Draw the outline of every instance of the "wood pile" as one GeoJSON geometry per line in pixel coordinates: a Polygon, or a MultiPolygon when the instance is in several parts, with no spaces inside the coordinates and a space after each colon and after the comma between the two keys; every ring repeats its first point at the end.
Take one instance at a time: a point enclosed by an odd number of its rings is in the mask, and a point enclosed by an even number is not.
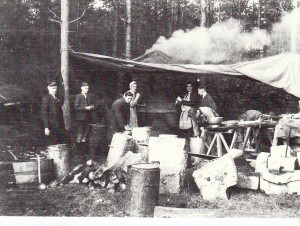
{"type": "Polygon", "coordinates": [[[84,164],[80,164],[76,166],[73,170],[63,177],[53,181],[49,185],[49,187],[56,187],[60,185],[64,185],[69,183],[73,183],[82,184],[87,186],[91,189],[101,188],[109,191],[107,192],[113,193],[117,191],[121,191],[125,190],[127,181],[127,166],[134,164],[141,163],[143,159],[141,153],[135,153],[128,151],[125,155],[121,157],[119,161],[116,164],[109,168],[104,164],[100,165],[95,162],[91,160],[88,161],[84,164]]]}

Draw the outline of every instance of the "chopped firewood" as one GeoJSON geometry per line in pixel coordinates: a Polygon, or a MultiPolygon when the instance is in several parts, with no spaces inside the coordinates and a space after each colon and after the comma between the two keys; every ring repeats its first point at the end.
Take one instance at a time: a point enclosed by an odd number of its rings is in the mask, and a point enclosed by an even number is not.
{"type": "Polygon", "coordinates": [[[119,168],[127,172],[127,167],[130,165],[141,163],[143,162],[143,157],[141,153],[134,153],[130,151],[129,151],[123,156],[122,156],[118,162],[109,169],[117,169],[119,168]]]}

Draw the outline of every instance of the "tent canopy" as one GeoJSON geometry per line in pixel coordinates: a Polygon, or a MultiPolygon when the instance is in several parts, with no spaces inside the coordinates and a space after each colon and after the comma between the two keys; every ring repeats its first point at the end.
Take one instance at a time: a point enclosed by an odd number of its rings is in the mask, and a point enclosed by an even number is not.
{"type": "Polygon", "coordinates": [[[275,87],[284,89],[287,92],[300,98],[300,55],[296,53],[286,53],[273,56],[257,60],[228,65],[215,65],[211,64],[205,65],[183,64],[170,64],[138,62],[139,58],[142,60],[147,57],[140,57],[133,60],[127,60],[100,55],[88,53],[72,52],[70,55],[71,60],[76,64],[80,64],[82,62],[116,70],[121,69],[126,71],[139,72],[180,72],[194,74],[217,74],[224,75],[248,77],[275,87]]]}
{"type": "Polygon", "coordinates": [[[0,104],[3,104],[4,106],[9,105],[11,105],[19,103],[28,103],[29,94],[26,92],[20,87],[16,85],[11,84],[7,84],[2,81],[0,81],[0,104]]]}

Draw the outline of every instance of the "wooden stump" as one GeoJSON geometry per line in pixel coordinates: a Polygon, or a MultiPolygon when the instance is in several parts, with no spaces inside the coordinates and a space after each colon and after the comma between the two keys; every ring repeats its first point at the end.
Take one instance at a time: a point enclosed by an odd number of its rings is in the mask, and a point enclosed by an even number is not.
{"type": "Polygon", "coordinates": [[[155,206],[158,204],[159,190],[160,177],[160,173],[159,166],[155,164],[137,164],[132,166],[129,171],[128,178],[128,183],[126,197],[127,204],[126,207],[126,213],[131,216],[142,217],[153,216],[155,206]]]}
{"type": "Polygon", "coordinates": [[[238,181],[237,174],[237,169],[235,165],[234,161],[230,155],[228,154],[223,156],[208,163],[203,167],[193,173],[193,176],[197,185],[201,192],[201,194],[204,200],[214,200],[218,198],[229,199],[229,194],[227,189],[232,186],[236,185],[238,181]]]}

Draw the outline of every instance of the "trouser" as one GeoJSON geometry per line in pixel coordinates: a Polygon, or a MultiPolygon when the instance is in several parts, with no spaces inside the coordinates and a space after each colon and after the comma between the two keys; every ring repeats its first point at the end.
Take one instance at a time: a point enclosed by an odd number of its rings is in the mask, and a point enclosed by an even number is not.
{"type": "Polygon", "coordinates": [[[77,124],[77,134],[76,141],[77,143],[86,142],[87,136],[89,132],[90,126],[89,122],[88,122],[84,120],[80,121],[78,119],[77,124]]]}

